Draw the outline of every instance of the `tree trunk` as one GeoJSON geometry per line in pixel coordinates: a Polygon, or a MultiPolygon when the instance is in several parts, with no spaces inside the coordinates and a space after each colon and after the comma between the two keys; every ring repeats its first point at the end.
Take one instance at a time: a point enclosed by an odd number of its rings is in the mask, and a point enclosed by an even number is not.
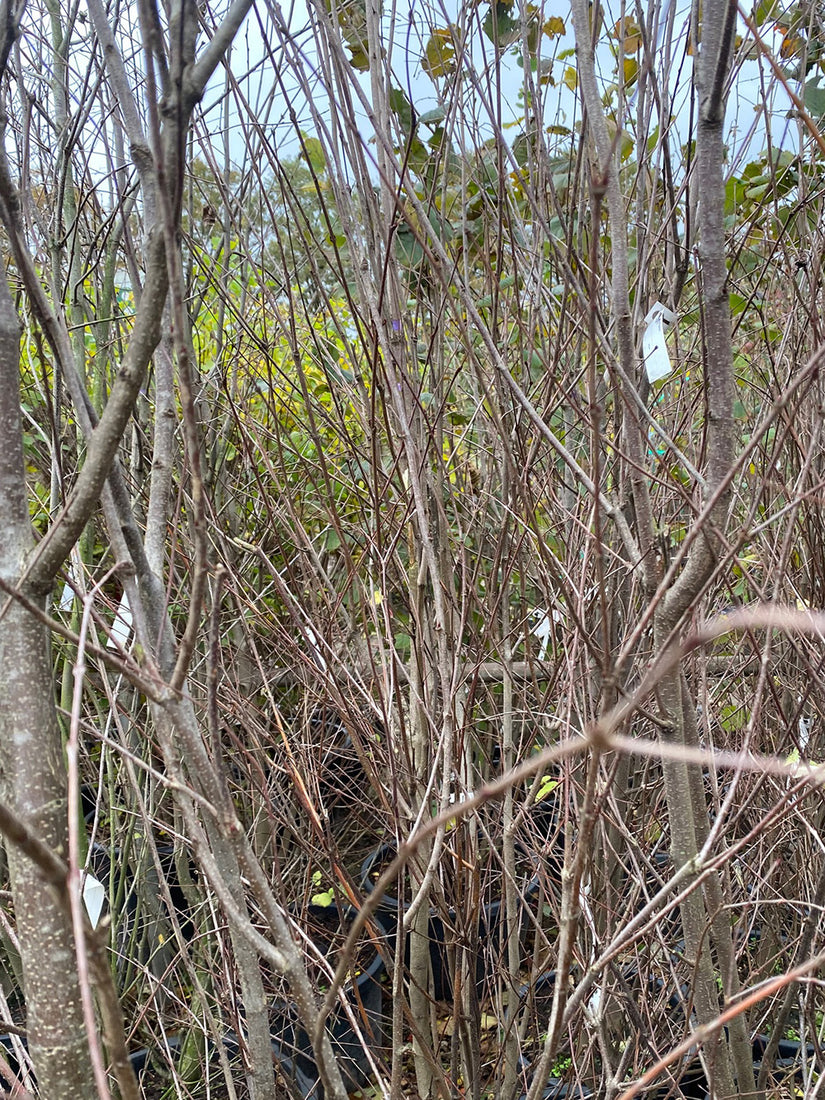
{"type": "MultiPolygon", "coordinates": [[[[53,850],[65,857],[68,850],[67,776],[54,699],[54,687],[47,629],[15,600],[4,596],[0,648],[0,791],[10,811],[53,850]]],[[[92,1071],[83,1022],[72,929],[65,900],[26,854],[7,844],[15,918],[22,962],[29,1048],[33,1058],[40,1094],[50,1100],[72,1100],[89,1095],[92,1071]]],[[[19,393],[19,325],[4,273],[0,273],[0,515],[0,574],[7,583],[16,584],[25,566],[25,557],[34,545],[27,503],[19,393]]],[[[22,583],[22,593],[33,598],[22,583]]]]}

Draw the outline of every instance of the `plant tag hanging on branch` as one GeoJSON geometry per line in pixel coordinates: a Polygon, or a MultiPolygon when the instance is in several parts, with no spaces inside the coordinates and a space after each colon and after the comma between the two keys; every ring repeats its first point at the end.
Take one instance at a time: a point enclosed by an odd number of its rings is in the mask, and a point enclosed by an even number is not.
{"type": "Polygon", "coordinates": [[[666,377],[673,371],[665,339],[665,329],[675,322],[676,314],[657,301],[651,308],[645,318],[642,342],[644,363],[649,382],[653,383],[666,377]]]}
{"type": "Polygon", "coordinates": [[[91,874],[86,872],[83,878],[81,894],[92,928],[96,928],[99,922],[106,894],[105,886],[91,874]]]}

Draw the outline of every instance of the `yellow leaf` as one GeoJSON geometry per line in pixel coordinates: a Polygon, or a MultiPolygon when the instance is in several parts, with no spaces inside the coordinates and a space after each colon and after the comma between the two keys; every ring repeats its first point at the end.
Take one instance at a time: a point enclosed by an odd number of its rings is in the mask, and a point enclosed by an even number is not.
{"type": "Polygon", "coordinates": [[[552,16],[543,24],[543,30],[546,35],[551,38],[564,35],[566,32],[566,27],[562,18],[558,16],[552,16]]]}
{"type": "Polygon", "coordinates": [[[448,28],[438,28],[433,31],[426,45],[422,62],[422,67],[432,79],[448,75],[455,70],[455,49],[453,44],[452,31],[448,28]]]}
{"type": "Polygon", "coordinates": [[[627,54],[635,53],[641,48],[642,42],[641,33],[638,25],[634,19],[630,18],[617,22],[613,30],[613,36],[617,39],[621,39],[623,52],[627,54]]]}
{"type": "Polygon", "coordinates": [[[564,73],[563,80],[564,84],[572,91],[576,91],[578,82],[577,77],[577,72],[575,68],[571,66],[566,66],[564,73]]]}
{"type": "Polygon", "coordinates": [[[805,40],[797,34],[789,32],[783,38],[780,48],[780,56],[784,59],[788,59],[799,56],[802,52],[805,45],[805,40]]]}

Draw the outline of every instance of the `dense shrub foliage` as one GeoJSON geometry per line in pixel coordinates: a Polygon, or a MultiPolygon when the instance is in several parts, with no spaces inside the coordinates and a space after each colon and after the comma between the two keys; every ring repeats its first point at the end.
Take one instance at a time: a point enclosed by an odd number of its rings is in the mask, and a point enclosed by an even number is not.
{"type": "Polygon", "coordinates": [[[825,570],[822,437],[823,26],[810,5],[608,7],[574,0],[569,11],[511,0],[381,11],[374,0],[277,5],[77,6],[34,2],[0,19],[2,285],[0,289],[0,580],[4,604],[0,626],[0,828],[5,839],[0,954],[3,1088],[49,1100],[173,1097],[521,1097],[818,1095],[823,1037],[821,909],[825,901],[821,787],[825,570]]]}

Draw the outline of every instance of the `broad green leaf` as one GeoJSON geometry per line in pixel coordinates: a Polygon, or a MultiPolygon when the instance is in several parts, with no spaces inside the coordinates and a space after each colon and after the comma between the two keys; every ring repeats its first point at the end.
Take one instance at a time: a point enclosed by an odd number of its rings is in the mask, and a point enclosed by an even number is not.
{"type": "Polygon", "coordinates": [[[421,124],[432,126],[443,121],[446,113],[443,107],[437,107],[419,116],[418,122],[421,124]]]}
{"type": "Polygon", "coordinates": [[[758,27],[762,26],[766,20],[775,18],[778,12],[779,8],[777,0],[763,0],[756,6],[755,15],[755,22],[758,27]]]}
{"type": "Polygon", "coordinates": [[[367,72],[369,69],[369,59],[363,44],[358,44],[348,43],[347,46],[350,52],[350,63],[358,72],[367,72]]]}
{"type": "Polygon", "coordinates": [[[517,40],[520,32],[519,20],[513,16],[513,0],[491,0],[489,11],[482,25],[485,35],[500,46],[506,46],[517,40]]]}
{"type": "Polygon", "coordinates": [[[311,903],[320,907],[326,908],[332,905],[335,899],[334,890],[330,888],[330,890],[311,896],[311,903]]]}
{"type": "Polygon", "coordinates": [[[395,88],[391,88],[389,94],[389,104],[396,116],[403,132],[408,135],[412,132],[414,115],[413,107],[409,99],[402,89],[395,88]]]}
{"type": "Polygon", "coordinates": [[[550,775],[543,775],[539,781],[539,788],[534,802],[538,802],[549,796],[559,786],[559,781],[550,775]]]}
{"type": "Polygon", "coordinates": [[[300,131],[303,147],[303,153],[314,172],[319,175],[324,173],[326,169],[326,160],[322,143],[317,137],[313,137],[307,134],[303,131],[300,131]]]}
{"type": "Polygon", "coordinates": [[[804,84],[804,103],[806,108],[814,119],[819,119],[825,116],[825,88],[819,86],[819,75],[818,75],[804,84]]]}
{"type": "Polygon", "coordinates": [[[765,182],[747,188],[744,193],[745,197],[750,200],[756,202],[760,201],[764,196],[770,187],[770,182],[765,182]]]}
{"type": "Polygon", "coordinates": [[[324,543],[324,549],[328,551],[333,551],[339,549],[341,545],[341,540],[338,532],[334,530],[327,531],[327,534],[324,543]]]}
{"type": "Polygon", "coordinates": [[[405,224],[399,227],[395,235],[396,249],[398,257],[403,265],[410,268],[417,267],[424,258],[424,250],[409,226],[405,224]]]}

